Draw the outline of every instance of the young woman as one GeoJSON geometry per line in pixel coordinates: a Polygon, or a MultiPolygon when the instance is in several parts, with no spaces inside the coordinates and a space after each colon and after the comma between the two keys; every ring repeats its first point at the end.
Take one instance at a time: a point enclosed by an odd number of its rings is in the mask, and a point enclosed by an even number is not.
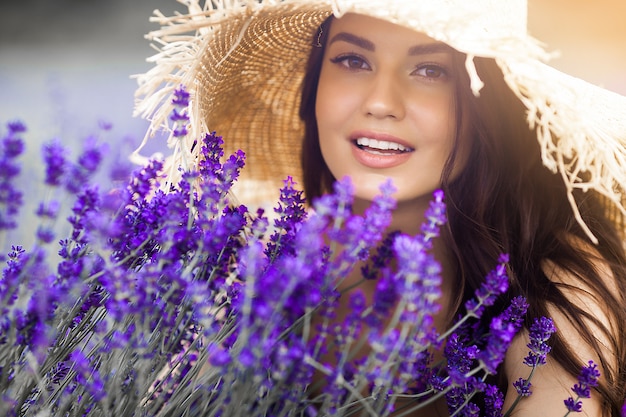
{"type": "MultiPolygon", "coordinates": [[[[301,114],[307,128],[303,157],[306,194],[311,199],[329,190],[336,177],[350,176],[355,184],[357,200],[366,204],[376,195],[378,184],[390,177],[399,188],[392,228],[416,233],[435,188],[443,187],[447,194],[449,225],[445,235],[445,246],[438,246],[438,258],[444,262],[444,317],[439,317],[440,332],[445,330],[461,303],[471,296],[501,251],[511,254],[513,289],[509,295],[525,295],[531,303],[530,316],[553,316],[559,330],[552,345],[556,362],[540,370],[533,394],[523,405],[527,410],[542,410],[547,415],[559,415],[563,405],[553,399],[567,396],[582,363],[590,359],[604,365],[603,399],[596,397],[593,404],[584,404],[588,415],[601,415],[603,401],[619,404],[624,394],[624,335],[617,325],[624,318],[623,297],[626,265],[620,239],[606,219],[602,206],[590,196],[580,196],[583,216],[602,243],[593,247],[571,213],[563,180],[543,166],[535,133],[525,125],[525,109],[505,84],[493,61],[478,61],[479,74],[486,83],[479,98],[473,97],[463,65],[464,57],[446,45],[420,34],[368,16],[350,14],[326,22],[319,48],[313,50],[305,83],[301,114]]],[[[509,386],[528,372],[523,363],[528,341],[525,333],[516,338],[505,362],[503,376],[509,386]]],[[[504,410],[515,397],[510,390],[504,410]]]]}
{"type": "MultiPolygon", "coordinates": [[[[234,147],[246,150],[248,177],[255,181],[279,180],[298,171],[296,155],[301,147],[302,181],[309,201],[329,191],[335,180],[349,175],[356,187],[355,211],[367,206],[384,180],[391,178],[399,191],[391,229],[415,234],[435,188],[445,190],[449,223],[434,250],[443,267],[443,310],[434,323],[441,332],[447,328],[502,253],[510,254],[511,288],[505,299],[522,294],[530,303],[528,318],[552,316],[558,330],[551,340],[553,359],[533,377],[533,395],[521,402],[512,415],[563,415],[562,398],[568,397],[582,365],[593,359],[603,372],[597,392],[583,406],[588,416],[617,416],[626,395],[626,335],[621,325],[626,319],[626,263],[622,200],[626,175],[626,99],[601,90],[557,72],[537,62],[542,53],[525,33],[525,2],[464,1],[294,1],[257,1],[202,11],[194,1],[189,9],[196,15],[157,36],[199,29],[192,43],[178,43],[171,37],[157,68],[144,79],[140,94],[151,95],[174,67],[172,89],[180,83],[196,87],[192,131],[216,130],[234,147]]],[[[527,354],[528,328],[514,339],[498,377],[505,393],[505,411],[517,395],[511,384],[529,373],[522,360],[527,354]]],[[[156,129],[170,108],[146,98],[142,110],[153,117],[156,129]]],[[[176,144],[180,161],[193,160],[189,144],[176,144]]],[[[485,319],[501,313],[503,298],[485,319]]]]}

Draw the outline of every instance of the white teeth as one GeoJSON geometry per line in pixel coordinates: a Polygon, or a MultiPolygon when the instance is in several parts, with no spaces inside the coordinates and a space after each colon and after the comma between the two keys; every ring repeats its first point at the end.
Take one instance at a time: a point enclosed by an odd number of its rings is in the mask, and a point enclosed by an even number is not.
{"type": "Polygon", "coordinates": [[[410,149],[398,143],[393,142],[378,140],[365,137],[361,137],[356,140],[357,145],[381,150],[390,150],[407,151],[410,149]]]}

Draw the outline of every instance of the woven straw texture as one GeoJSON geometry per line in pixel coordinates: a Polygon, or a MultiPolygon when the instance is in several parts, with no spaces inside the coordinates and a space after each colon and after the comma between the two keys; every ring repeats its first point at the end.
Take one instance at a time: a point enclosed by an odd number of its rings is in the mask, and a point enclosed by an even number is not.
{"type": "Polygon", "coordinates": [[[286,5],[280,12],[283,18],[279,20],[256,20],[250,21],[237,16],[224,34],[217,28],[215,36],[222,41],[213,48],[207,50],[203,58],[197,79],[202,92],[200,108],[209,128],[224,136],[228,143],[227,149],[233,151],[240,147],[245,150],[247,157],[246,177],[250,178],[282,180],[289,174],[300,177],[300,152],[299,139],[304,135],[298,114],[301,84],[312,36],[319,24],[328,16],[328,11],[304,14],[286,5]],[[236,47],[231,53],[227,52],[235,43],[236,47]],[[288,34],[277,38],[276,33],[288,34]],[[247,30],[242,31],[247,23],[247,30]],[[245,34],[238,39],[240,33],[245,34]]]}

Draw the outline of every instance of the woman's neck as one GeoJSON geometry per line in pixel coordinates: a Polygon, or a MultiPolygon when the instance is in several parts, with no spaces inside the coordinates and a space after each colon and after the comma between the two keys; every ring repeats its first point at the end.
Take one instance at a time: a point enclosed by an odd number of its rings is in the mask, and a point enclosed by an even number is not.
{"type": "MultiPolygon", "coordinates": [[[[420,232],[420,228],[424,220],[424,214],[429,206],[431,199],[430,195],[410,200],[398,201],[396,207],[393,212],[393,216],[388,231],[398,231],[410,235],[414,235],[420,232]]],[[[353,213],[363,215],[367,208],[371,205],[371,201],[355,198],[353,205],[353,213]]]]}

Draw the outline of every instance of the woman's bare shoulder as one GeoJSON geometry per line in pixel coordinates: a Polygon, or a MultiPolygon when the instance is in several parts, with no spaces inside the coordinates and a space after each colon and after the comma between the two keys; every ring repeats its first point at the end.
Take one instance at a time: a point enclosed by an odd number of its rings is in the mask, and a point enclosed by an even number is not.
{"type": "MultiPolygon", "coordinates": [[[[591,360],[601,365],[599,349],[608,362],[604,365],[617,369],[617,354],[614,350],[613,337],[619,330],[612,316],[611,308],[593,280],[583,279],[571,271],[547,259],[544,264],[544,272],[551,281],[555,283],[565,297],[582,311],[578,317],[572,317],[568,311],[553,305],[548,305],[549,314],[562,338],[568,345],[581,364],[586,364],[591,360]],[[586,340],[575,324],[578,319],[584,322],[595,340],[586,340]]],[[[537,368],[532,379],[532,395],[520,402],[512,416],[536,415],[539,409],[542,415],[559,416],[564,415],[567,411],[562,401],[573,395],[571,388],[578,380],[571,375],[555,360],[548,355],[547,364],[537,368]]],[[[601,279],[601,286],[617,299],[621,299],[615,278],[609,265],[594,246],[576,238],[572,238],[572,243],[582,256],[586,256],[590,266],[597,274],[595,279],[601,279]]],[[[528,353],[529,334],[525,329],[514,340],[505,358],[505,372],[509,386],[519,378],[528,378],[530,368],[523,363],[523,359],[528,353]]],[[[592,394],[592,398],[583,400],[583,412],[578,415],[591,416],[602,416],[601,400],[592,394]]],[[[504,408],[513,403],[517,395],[515,389],[509,389],[504,408]]]]}

